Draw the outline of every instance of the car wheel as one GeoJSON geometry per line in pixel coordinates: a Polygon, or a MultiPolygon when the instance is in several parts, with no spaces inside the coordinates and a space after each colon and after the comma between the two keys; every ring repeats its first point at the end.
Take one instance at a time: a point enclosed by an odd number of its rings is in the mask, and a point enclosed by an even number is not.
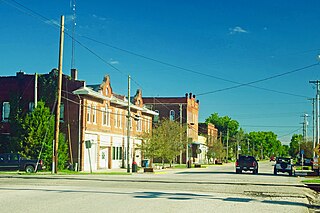
{"type": "Polygon", "coordinates": [[[31,165],[27,165],[25,169],[26,173],[33,173],[35,171],[33,166],[31,165]]]}
{"type": "Polygon", "coordinates": [[[277,175],[277,171],[278,170],[274,169],[274,175],[277,175]]]}
{"type": "Polygon", "coordinates": [[[292,170],[291,172],[290,170],[289,175],[292,176],[293,172],[292,174],[292,170]]]}

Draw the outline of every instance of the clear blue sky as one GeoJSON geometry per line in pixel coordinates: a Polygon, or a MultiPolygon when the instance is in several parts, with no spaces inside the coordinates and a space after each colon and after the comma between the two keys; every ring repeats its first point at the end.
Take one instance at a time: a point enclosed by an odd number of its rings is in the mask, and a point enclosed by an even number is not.
{"type": "MultiPolygon", "coordinates": [[[[277,0],[267,1],[245,0],[241,1],[219,0],[172,0],[152,1],[148,0],[122,1],[85,1],[76,0],[76,38],[82,45],[76,43],[75,66],[79,71],[79,78],[85,80],[89,84],[101,82],[105,74],[110,74],[113,90],[117,93],[126,94],[128,73],[133,77],[132,93],[141,87],[145,96],[183,96],[187,92],[195,93],[200,102],[199,121],[203,121],[212,113],[217,112],[222,116],[227,115],[238,121],[245,131],[274,131],[283,143],[289,143],[292,133],[302,133],[302,114],[312,114],[312,104],[306,97],[315,97],[315,90],[308,80],[319,80],[320,65],[251,85],[258,87],[293,94],[288,95],[245,86],[227,90],[222,89],[245,83],[266,78],[317,63],[317,56],[320,52],[320,1],[277,0]],[[160,63],[130,54],[87,39],[83,36],[165,63],[160,63]],[[203,95],[197,95],[213,91],[217,92],[203,95]],[[115,71],[108,63],[117,68],[115,71]],[[97,55],[92,54],[89,49],[97,55]]],[[[71,20],[72,12],[70,1],[10,0],[0,0],[1,27],[0,56],[0,75],[15,75],[16,71],[22,70],[28,73],[47,73],[58,64],[59,28],[53,26],[51,22],[59,22],[60,15],[65,15],[67,32],[71,34],[72,24],[71,20]]],[[[68,74],[71,67],[71,39],[66,34],[63,68],[64,73],[68,74]]],[[[309,118],[309,128],[308,135],[312,136],[311,125],[313,119],[309,118]]]]}

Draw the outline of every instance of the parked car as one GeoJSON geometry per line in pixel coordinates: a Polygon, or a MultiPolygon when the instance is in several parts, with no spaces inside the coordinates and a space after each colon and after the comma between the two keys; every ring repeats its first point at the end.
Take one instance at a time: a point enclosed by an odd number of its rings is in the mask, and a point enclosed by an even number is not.
{"type": "Polygon", "coordinates": [[[305,158],[304,161],[304,166],[313,166],[313,159],[309,158],[305,158]]]}
{"type": "Polygon", "coordinates": [[[253,174],[258,174],[258,163],[256,159],[252,156],[240,156],[239,159],[238,158],[235,165],[236,167],[236,173],[242,173],[242,171],[252,171],[253,174]]]}
{"type": "Polygon", "coordinates": [[[293,169],[292,160],[293,159],[289,158],[278,157],[276,160],[276,164],[274,166],[274,173],[276,176],[278,172],[287,173],[288,173],[291,177],[293,173],[293,169]]]}
{"type": "Polygon", "coordinates": [[[42,170],[43,166],[43,161],[41,160],[31,160],[23,158],[18,154],[12,153],[7,153],[5,154],[0,154],[0,170],[5,171],[26,171],[27,173],[31,173],[35,172],[39,170],[42,170]]]}

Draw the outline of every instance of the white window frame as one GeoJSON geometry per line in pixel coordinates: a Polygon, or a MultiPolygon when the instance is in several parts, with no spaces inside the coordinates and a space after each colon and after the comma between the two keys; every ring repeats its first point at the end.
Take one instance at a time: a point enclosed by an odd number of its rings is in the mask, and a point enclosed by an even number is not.
{"type": "Polygon", "coordinates": [[[106,108],[102,107],[101,106],[102,117],[101,121],[102,119],[102,126],[107,126],[107,115],[106,108]]]}
{"type": "Polygon", "coordinates": [[[137,132],[141,132],[142,130],[142,123],[141,116],[142,115],[138,114],[134,117],[136,117],[136,130],[137,132]]]}
{"type": "Polygon", "coordinates": [[[111,109],[108,108],[108,105],[106,105],[107,120],[107,126],[110,127],[111,125],[110,117],[111,113],[111,109]]]}
{"type": "Polygon", "coordinates": [[[175,119],[175,111],[174,110],[170,110],[169,115],[169,119],[170,121],[174,121],[175,119]],[[173,114],[173,115],[172,116],[172,114],[173,114]]]}
{"type": "Polygon", "coordinates": [[[117,128],[118,128],[118,109],[115,109],[114,112],[114,127],[117,128]]]}
{"type": "Polygon", "coordinates": [[[87,123],[91,123],[91,105],[87,105],[87,123]]]}
{"type": "Polygon", "coordinates": [[[117,111],[119,112],[118,115],[118,126],[121,130],[122,126],[122,110],[117,111]]]}
{"type": "Polygon", "coordinates": [[[96,105],[93,105],[92,108],[92,123],[95,124],[97,123],[97,114],[96,105]]]}

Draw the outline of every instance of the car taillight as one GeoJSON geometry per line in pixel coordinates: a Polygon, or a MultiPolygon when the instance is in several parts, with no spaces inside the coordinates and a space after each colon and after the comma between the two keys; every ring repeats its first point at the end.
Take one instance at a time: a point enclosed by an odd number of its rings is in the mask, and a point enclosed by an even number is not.
{"type": "Polygon", "coordinates": [[[255,161],[254,163],[253,161],[252,166],[255,167],[256,165],[255,161]]]}
{"type": "Polygon", "coordinates": [[[239,164],[237,160],[235,164],[237,167],[239,164]]]}
{"type": "Polygon", "coordinates": [[[41,160],[39,160],[39,164],[42,166],[43,165],[43,161],[41,160]]]}

